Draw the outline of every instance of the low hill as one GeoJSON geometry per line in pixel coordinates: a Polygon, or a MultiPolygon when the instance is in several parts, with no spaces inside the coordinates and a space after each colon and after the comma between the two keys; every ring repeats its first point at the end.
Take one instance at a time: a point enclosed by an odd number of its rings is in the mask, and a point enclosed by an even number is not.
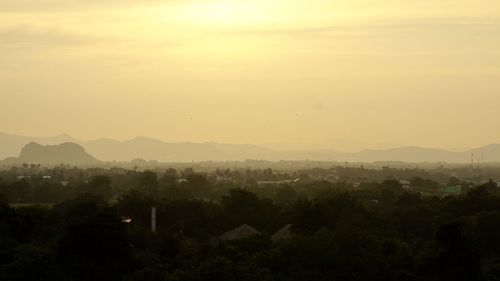
{"type": "Polygon", "coordinates": [[[84,166],[89,165],[99,165],[101,162],[86,152],[82,146],[74,143],[64,143],[57,145],[43,145],[33,142],[31,142],[24,146],[21,151],[19,157],[11,157],[4,160],[4,164],[12,164],[29,163],[49,165],[53,165],[64,164],[84,166]]]}

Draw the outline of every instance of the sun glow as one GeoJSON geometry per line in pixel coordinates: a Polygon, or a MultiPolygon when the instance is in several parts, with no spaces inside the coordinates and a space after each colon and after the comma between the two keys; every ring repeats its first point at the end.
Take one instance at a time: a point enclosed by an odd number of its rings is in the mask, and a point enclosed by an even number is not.
{"type": "Polygon", "coordinates": [[[197,2],[180,4],[171,10],[171,15],[176,22],[181,22],[185,24],[190,25],[209,27],[234,27],[251,26],[270,23],[279,20],[279,13],[275,10],[276,4],[271,1],[266,2],[260,1],[239,1],[235,0],[231,1],[221,0],[223,1],[197,2]]]}
{"type": "Polygon", "coordinates": [[[254,15],[257,14],[254,7],[241,2],[221,1],[223,2],[203,3],[192,4],[191,7],[186,7],[185,17],[189,20],[193,20],[205,24],[207,23],[212,24],[222,24],[220,25],[232,24],[245,23],[256,20],[254,15]]]}
{"type": "MultiPolygon", "coordinates": [[[[484,118],[499,119],[500,63],[500,0],[480,0],[477,5],[468,0],[313,0],[17,0],[0,0],[0,104],[5,105],[0,112],[1,130],[22,134],[52,135],[65,131],[87,138],[109,137],[126,138],[139,134],[179,140],[267,143],[315,143],[331,137],[349,140],[368,140],[379,143],[416,144],[427,146],[473,146],[499,141],[500,135],[484,118]],[[462,133],[465,127],[489,137],[476,142],[462,133]],[[471,106],[482,109],[477,119],[462,116],[471,106]],[[449,121],[462,122],[465,126],[454,126],[449,121]]],[[[353,141],[349,150],[361,148],[353,141]]]]}

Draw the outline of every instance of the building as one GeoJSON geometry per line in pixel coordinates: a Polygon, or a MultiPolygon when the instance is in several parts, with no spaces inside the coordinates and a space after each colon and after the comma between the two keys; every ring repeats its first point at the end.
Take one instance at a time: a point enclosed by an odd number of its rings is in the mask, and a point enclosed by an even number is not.
{"type": "Polygon", "coordinates": [[[411,182],[408,180],[399,180],[399,184],[405,189],[407,189],[407,190],[411,188],[411,182]]]}
{"type": "Polygon", "coordinates": [[[298,179],[290,180],[283,180],[265,181],[257,181],[257,184],[260,185],[279,185],[290,184],[294,184],[300,181],[300,178],[296,178],[298,179]]]}
{"type": "Polygon", "coordinates": [[[272,235],[272,241],[276,243],[290,238],[292,233],[291,230],[292,225],[290,224],[289,224],[285,226],[272,235]]]}
{"type": "Polygon", "coordinates": [[[251,237],[252,236],[261,234],[260,233],[260,232],[251,226],[247,225],[248,224],[244,224],[223,234],[219,237],[220,242],[221,241],[231,241],[238,240],[251,237]]]}

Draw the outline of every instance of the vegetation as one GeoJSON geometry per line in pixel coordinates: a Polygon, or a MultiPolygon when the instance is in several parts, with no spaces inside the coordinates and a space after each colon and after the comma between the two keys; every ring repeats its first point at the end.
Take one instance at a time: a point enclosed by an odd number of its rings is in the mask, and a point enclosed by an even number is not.
{"type": "Polygon", "coordinates": [[[169,169],[144,171],[117,169],[83,169],[63,167],[46,169],[33,164],[0,172],[0,280],[122,280],[126,281],[221,280],[364,280],[498,280],[500,276],[500,243],[496,236],[500,231],[500,191],[494,181],[477,181],[478,176],[496,178],[497,170],[470,171],[464,168],[423,170],[417,169],[373,169],[339,167],[296,170],[246,169],[215,169],[201,173],[191,169],[169,169]],[[258,230],[257,234],[224,241],[218,238],[224,233],[245,224],[258,230]],[[291,233],[276,241],[272,235],[290,223],[291,233]],[[151,232],[151,206],[156,207],[157,232],[151,232]],[[459,193],[449,187],[460,187],[459,193]]]}

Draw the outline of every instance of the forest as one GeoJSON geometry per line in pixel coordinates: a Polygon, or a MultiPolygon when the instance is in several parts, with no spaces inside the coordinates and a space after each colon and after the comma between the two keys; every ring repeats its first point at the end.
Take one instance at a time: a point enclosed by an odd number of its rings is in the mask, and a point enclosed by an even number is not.
{"type": "Polygon", "coordinates": [[[0,280],[109,280],[140,281],[207,280],[298,280],[500,280],[500,194],[496,181],[498,169],[446,168],[421,169],[415,168],[393,168],[369,169],[362,167],[335,167],[292,169],[248,168],[198,170],[192,168],[142,169],[82,169],[64,166],[48,168],[28,164],[0,171],[0,280]],[[154,209],[154,229],[151,224],[154,209]]]}

